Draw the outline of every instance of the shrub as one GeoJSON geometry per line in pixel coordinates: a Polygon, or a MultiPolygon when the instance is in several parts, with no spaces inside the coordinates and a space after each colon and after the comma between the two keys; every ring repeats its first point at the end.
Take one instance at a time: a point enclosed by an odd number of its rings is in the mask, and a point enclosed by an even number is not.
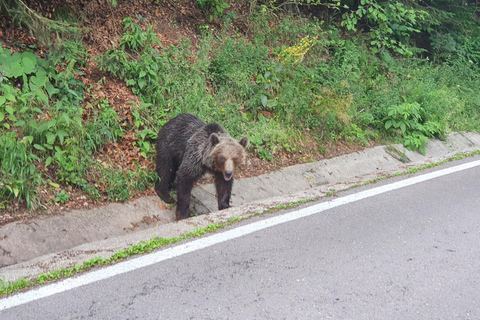
{"type": "Polygon", "coordinates": [[[399,129],[400,133],[404,140],[403,143],[406,148],[410,150],[418,149],[423,154],[425,154],[425,149],[428,138],[440,135],[444,133],[444,128],[439,122],[432,120],[426,120],[425,112],[418,103],[405,103],[400,105],[389,108],[388,115],[385,119],[385,129],[392,132],[399,129]]]}
{"type": "Polygon", "coordinates": [[[259,45],[252,44],[245,39],[226,38],[221,42],[217,43],[218,49],[213,52],[213,57],[212,62],[209,68],[209,73],[208,77],[212,80],[218,91],[221,86],[230,86],[235,91],[237,91],[240,99],[246,97],[248,92],[248,87],[252,78],[263,71],[267,63],[267,59],[268,51],[266,47],[259,45]]]}

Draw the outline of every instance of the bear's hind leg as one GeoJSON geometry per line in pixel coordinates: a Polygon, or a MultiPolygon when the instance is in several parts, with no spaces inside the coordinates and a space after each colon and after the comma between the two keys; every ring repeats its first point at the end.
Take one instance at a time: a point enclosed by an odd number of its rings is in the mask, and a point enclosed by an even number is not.
{"type": "Polygon", "coordinates": [[[215,175],[215,185],[218,197],[218,209],[221,210],[225,209],[230,207],[230,202],[231,194],[233,183],[233,178],[228,181],[225,180],[223,174],[221,173],[216,172],[215,175]]]}
{"type": "Polygon", "coordinates": [[[177,174],[177,205],[176,214],[177,220],[184,219],[190,217],[190,210],[189,212],[191,194],[196,178],[193,178],[187,174],[180,171],[177,174]]]}
{"type": "Polygon", "coordinates": [[[157,168],[157,172],[159,177],[156,182],[155,186],[155,190],[157,194],[164,202],[169,203],[175,203],[175,200],[171,196],[169,191],[171,185],[175,179],[176,169],[173,164],[171,158],[170,161],[162,161],[162,164],[160,168],[157,168]]]}

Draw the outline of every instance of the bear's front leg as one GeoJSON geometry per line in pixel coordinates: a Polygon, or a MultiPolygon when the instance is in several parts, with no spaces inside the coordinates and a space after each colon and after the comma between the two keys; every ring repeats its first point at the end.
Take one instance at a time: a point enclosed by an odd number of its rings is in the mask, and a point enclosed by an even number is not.
{"type": "Polygon", "coordinates": [[[216,172],[215,175],[215,184],[218,197],[218,209],[221,210],[225,209],[230,207],[230,202],[231,194],[233,183],[233,178],[227,181],[224,178],[223,174],[221,173],[216,172]]]}
{"type": "Polygon", "coordinates": [[[185,174],[179,170],[177,174],[177,203],[176,216],[177,220],[181,220],[190,217],[190,213],[189,211],[191,192],[193,188],[194,183],[196,179],[191,177],[187,174],[185,174]]]}

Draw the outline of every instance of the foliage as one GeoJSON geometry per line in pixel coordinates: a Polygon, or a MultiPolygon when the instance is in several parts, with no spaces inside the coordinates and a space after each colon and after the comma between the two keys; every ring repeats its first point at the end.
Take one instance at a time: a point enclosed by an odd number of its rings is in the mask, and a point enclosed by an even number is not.
{"type": "MultiPolygon", "coordinates": [[[[158,55],[152,45],[162,45],[153,31],[153,26],[149,26],[146,31],[143,31],[140,26],[129,17],[122,19],[125,33],[120,37],[120,48],[108,50],[103,56],[98,57],[99,66],[103,70],[108,71],[114,75],[119,77],[126,78],[127,85],[132,86],[132,92],[143,97],[151,97],[150,100],[157,103],[162,100],[160,84],[163,66],[161,56],[158,55]]],[[[139,20],[143,21],[143,17],[137,16],[139,20]]]]}
{"type": "Polygon", "coordinates": [[[3,196],[25,200],[29,209],[38,207],[37,187],[43,184],[43,180],[35,164],[43,159],[46,167],[53,163],[59,167],[58,174],[64,177],[77,166],[77,158],[73,149],[66,147],[72,144],[71,136],[75,136],[80,120],[81,109],[71,106],[77,104],[82,98],[82,84],[75,79],[69,69],[61,73],[57,73],[53,67],[33,53],[27,52],[13,54],[0,48],[0,57],[3,62],[2,69],[0,105],[0,118],[2,122],[0,133],[4,141],[0,158],[2,165],[2,177],[6,192],[3,196]]]}
{"type": "Polygon", "coordinates": [[[479,42],[480,36],[480,25],[478,17],[478,2],[470,1],[461,2],[453,0],[449,0],[439,2],[427,1],[423,4],[425,9],[429,11],[430,19],[425,22],[428,23],[422,28],[426,31],[430,41],[429,48],[430,50],[429,55],[438,61],[437,62],[460,58],[467,61],[478,64],[480,63],[480,46],[479,42]]]}
{"type": "Polygon", "coordinates": [[[70,197],[70,195],[69,194],[64,191],[66,190],[61,190],[57,195],[54,201],[57,202],[63,203],[67,202],[70,197]]]}
{"type": "Polygon", "coordinates": [[[240,98],[250,96],[250,91],[248,85],[253,76],[254,76],[266,68],[268,51],[266,47],[259,45],[254,45],[246,39],[228,37],[217,42],[216,49],[213,53],[214,56],[208,70],[209,74],[208,76],[213,82],[216,87],[231,86],[237,90],[240,98]]]}
{"type": "Polygon", "coordinates": [[[388,132],[399,128],[404,140],[404,146],[410,150],[418,149],[424,155],[428,137],[433,137],[444,133],[444,129],[439,122],[432,120],[427,120],[424,111],[418,103],[405,103],[397,106],[393,106],[389,108],[387,117],[385,119],[385,128],[388,132]]]}
{"type": "MultiPolygon", "coordinates": [[[[151,183],[152,177],[141,180],[142,174],[136,174],[139,178],[136,183],[131,183],[131,176],[121,175],[114,169],[100,177],[95,175],[102,172],[91,156],[104,144],[109,141],[115,141],[122,137],[123,130],[119,123],[119,117],[106,101],[100,102],[90,121],[83,122],[83,109],[78,105],[83,99],[83,84],[74,77],[74,64],[73,60],[63,72],[58,73],[48,62],[29,52],[13,53],[0,49],[0,59],[3,63],[0,90],[2,94],[0,98],[0,146],[0,182],[1,188],[0,195],[1,199],[15,199],[20,202],[25,202],[28,208],[33,209],[41,207],[39,199],[39,189],[49,185],[59,189],[59,183],[75,187],[80,187],[94,199],[98,199],[100,187],[106,196],[124,200],[129,199],[133,186],[145,189],[145,182],[151,183]],[[95,186],[90,182],[96,181],[95,186]]],[[[68,201],[70,195],[61,190],[52,201],[62,203],[68,201]]]]}
{"type": "Polygon", "coordinates": [[[342,26],[345,26],[348,30],[357,31],[357,26],[361,21],[369,25],[372,40],[370,43],[376,52],[386,49],[391,49],[399,54],[411,56],[413,53],[408,47],[408,39],[415,33],[419,33],[421,24],[428,14],[425,10],[421,10],[406,6],[401,2],[392,1],[382,2],[378,2],[375,0],[361,0],[359,6],[353,10],[343,14],[342,26]]]}
{"type": "Polygon", "coordinates": [[[41,185],[43,181],[40,174],[36,168],[35,163],[39,158],[30,152],[29,148],[31,144],[31,138],[25,138],[19,139],[15,131],[0,134],[0,159],[1,163],[0,180],[0,195],[2,199],[7,199],[13,197],[17,199],[24,199],[28,207],[33,209],[38,208],[39,204],[37,193],[37,187],[41,185]]]}
{"type": "MultiPolygon", "coordinates": [[[[80,40],[82,29],[79,25],[78,19],[74,15],[67,13],[69,21],[67,23],[58,12],[69,12],[63,9],[67,4],[57,6],[54,19],[49,19],[29,8],[24,1],[5,0],[0,3],[0,11],[10,16],[15,25],[23,27],[28,30],[38,39],[40,44],[43,44],[49,47],[49,58],[54,64],[66,62],[67,64],[73,61],[79,63],[79,66],[83,66],[88,55],[85,48],[80,40]]],[[[37,45],[31,45],[30,49],[37,45]]]]}
{"type": "Polygon", "coordinates": [[[319,36],[313,37],[315,38],[310,39],[309,34],[299,41],[299,43],[294,45],[295,46],[288,47],[284,49],[278,54],[278,60],[284,63],[289,63],[296,64],[303,61],[304,57],[306,54],[314,44],[315,40],[317,40],[319,36]]]}
{"type": "MultiPolygon", "coordinates": [[[[167,120],[182,112],[194,113],[207,122],[218,122],[235,137],[248,136],[251,142],[249,149],[261,159],[272,161],[282,152],[302,149],[304,142],[314,140],[320,144],[318,152],[322,152],[322,144],[329,145],[338,141],[367,146],[372,139],[401,139],[406,147],[424,152],[427,139],[454,130],[480,130],[479,30],[473,1],[460,8],[451,0],[440,2],[385,1],[364,0],[360,1],[295,1],[299,9],[282,12],[287,2],[263,2],[253,9],[247,19],[247,31],[225,22],[224,29],[202,28],[194,47],[185,39],[164,47],[157,37],[154,21],[139,16],[122,19],[123,30],[110,49],[96,58],[99,67],[124,82],[142,102],[119,107],[106,99],[89,96],[88,102],[83,101],[85,89],[79,78],[78,67],[86,66],[88,54],[78,36],[80,20],[67,25],[49,20],[43,23],[56,23],[45,44],[50,48],[47,61],[28,51],[14,53],[0,49],[1,72],[0,79],[0,209],[11,199],[24,203],[30,208],[42,207],[37,192],[47,187],[55,194],[47,201],[64,203],[72,192],[80,189],[94,199],[104,198],[119,201],[129,199],[136,191],[151,188],[157,174],[134,162],[128,170],[109,160],[105,151],[114,143],[129,141],[138,155],[153,162],[156,133],[167,120]],[[308,18],[300,16],[298,11],[312,14],[308,18]]],[[[7,1],[9,12],[30,10],[7,1]]],[[[32,12],[27,15],[14,15],[26,23],[31,18],[32,12]]],[[[227,2],[204,1],[204,11],[210,5],[227,2]]]]}
{"type": "Polygon", "coordinates": [[[229,7],[228,2],[224,0],[197,0],[199,6],[201,10],[209,14],[211,19],[221,17],[223,14],[225,9],[229,7]]]}
{"type": "MultiPolygon", "coordinates": [[[[143,102],[163,106],[171,104],[164,109],[169,109],[172,102],[167,102],[172,96],[180,98],[177,85],[183,81],[182,90],[186,88],[195,89],[196,84],[190,83],[196,79],[189,76],[190,62],[189,44],[187,40],[179,46],[171,46],[160,49],[161,44],[153,30],[153,26],[147,26],[145,32],[140,25],[129,18],[123,19],[125,33],[121,37],[120,48],[112,48],[97,58],[101,69],[109,72],[118,77],[125,79],[127,85],[131,88],[133,93],[139,96],[143,102]]],[[[166,121],[160,113],[159,118],[151,119],[151,121],[160,124],[166,121]]],[[[144,18],[137,17],[141,22],[144,18]]]]}

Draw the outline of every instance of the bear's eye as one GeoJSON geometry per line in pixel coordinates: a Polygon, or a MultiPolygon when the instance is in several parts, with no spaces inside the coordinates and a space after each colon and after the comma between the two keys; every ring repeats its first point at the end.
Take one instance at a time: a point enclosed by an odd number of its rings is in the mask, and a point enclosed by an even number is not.
{"type": "Polygon", "coordinates": [[[240,163],[239,162],[239,158],[235,157],[234,159],[233,157],[233,162],[236,164],[240,163]]]}
{"type": "Polygon", "coordinates": [[[227,160],[226,159],[225,157],[221,157],[220,159],[221,163],[223,163],[227,160]]]}

